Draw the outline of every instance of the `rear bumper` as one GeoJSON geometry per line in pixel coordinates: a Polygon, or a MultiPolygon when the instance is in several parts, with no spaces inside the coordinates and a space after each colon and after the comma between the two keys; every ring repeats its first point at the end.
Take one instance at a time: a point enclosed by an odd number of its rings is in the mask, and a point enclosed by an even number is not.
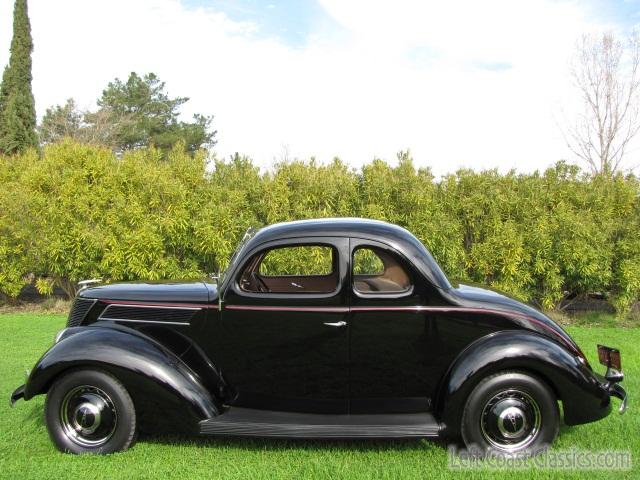
{"type": "Polygon", "coordinates": [[[566,390],[567,395],[562,398],[565,424],[570,425],[576,425],[593,422],[608,416],[612,411],[614,402],[612,400],[612,396],[623,401],[617,411],[623,414],[627,407],[627,393],[623,387],[616,381],[610,381],[604,376],[593,371],[583,364],[582,371],[585,381],[582,385],[582,389],[572,391],[566,390]]]}
{"type": "Polygon", "coordinates": [[[10,400],[10,404],[12,408],[16,402],[20,399],[24,398],[25,389],[25,385],[22,385],[16,389],[11,395],[10,400]]]}
{"type": "Polygon", "coordinates": [[[620,384],[616,383],[608,384],[607,390],[610,396],[613,396],[620,399],[622,401],[618,411],[621,414],[625,412],[627,407],[627,394],[624,388],[620,384]]]}

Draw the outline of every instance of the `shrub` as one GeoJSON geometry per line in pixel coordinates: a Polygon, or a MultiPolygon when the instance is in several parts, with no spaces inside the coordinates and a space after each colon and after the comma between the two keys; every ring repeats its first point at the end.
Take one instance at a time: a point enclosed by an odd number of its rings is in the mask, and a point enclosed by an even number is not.
{"type": "Polygon", "coordinates": [[[65,141],[45,147],[40,157],[35,150],[0,161],[0,292],[7,297],[15,297],[26,283],[36,280],[36,286],[45,293],[58,284],[72,297],[77,280],[96,277],[113,280],[196,278],[223,268],[246,228],[282,221],[318,217],[359,216],[391,221],[409,229],[429,248],[450,278],[487,284],[550,309],[567,299],[595,292],[605,293],[620,312],[627,313],[640,296],[640,208],[638,179],[633,176],[591,177],[562,162],[542,173],[524,174],[461,170],[436,180],[429,169],[416,169],[408,152],[400,152],[396,166],[377,159],[356,171],[337,159],[325,166],[313,161],[280,162],[263,174],[248,158],[236,155],[226,161],[207,158],[206,151],[189,156],[180,145],[167,155],[153,149],[138,149],[119,158],[106,149],[65,141]]]}

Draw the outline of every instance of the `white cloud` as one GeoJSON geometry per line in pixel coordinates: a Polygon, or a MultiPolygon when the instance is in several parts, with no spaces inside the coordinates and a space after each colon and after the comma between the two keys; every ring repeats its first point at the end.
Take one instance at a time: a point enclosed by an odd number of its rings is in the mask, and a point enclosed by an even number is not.
{"type": "MultiPolygon", "coordinates": [[[[88,108],[114,76],[126,77],[130,71],[159,73],[172,95],[190,95],[189,112],[213,113],[219,137],[218,152],[222,156],[237,151],[251,155],[260,165],[267,165],[287,147],[292,156],[306,157],[315,155],[324,162],[337,154],[355,167],[376,156],[392,160],[399,149],[410,148],[420,165],[431,165],[438,174],[461,167],[509,169],[514,166],[523,171],[543,168],[568,154],[552,116],[560,100],[568,93],[567,60],[578,34],[593,27],[579,3],[542,0],[519,2],[504,0],[434,2],[321,0],[324,8],[348,33],[331,39],[324,31],[311,32],[309,45],[297,49],[255,35],[256,25],[231,21],[226,16],[209,9],[188,10],[176,0],[110,0],[31,0],[29,4],[34,38],[34,87],[39,115],[49,106],[72,96],[88,108]]],[[[0,64],[7,62],[12,8],[6,1],[0,8],[0,64]]]]}

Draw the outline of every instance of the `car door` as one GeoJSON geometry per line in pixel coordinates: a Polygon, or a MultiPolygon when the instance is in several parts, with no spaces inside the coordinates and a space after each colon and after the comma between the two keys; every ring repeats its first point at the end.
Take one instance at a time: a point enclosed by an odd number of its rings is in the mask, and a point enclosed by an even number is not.
{"type": "Polygon", "coordinates": [[[235,394],[232,405],[262,409],[324,413],[346,413],[348,409],[348,326],[345,319],[348,313],[347,270],[348,239],[319,237],[271,242],[248,252],[225,291],[216,331],[212,355],[235,394]]]}
{"type": "Polygon", "coordinates": [[[434,378],[434,374],[440,367],[434,363],[438,351],[437,338],[430,312],[421,310],[420,306],[427,304],[434,295],[433,289],[401,254],[388,245],[370,240],[350,239],[351,275],[350,280],[351,310],[349,322],[351,345],[351,413],[362,413],[420,412],[430,410],[432,392],[438,378],[434,378]]]}

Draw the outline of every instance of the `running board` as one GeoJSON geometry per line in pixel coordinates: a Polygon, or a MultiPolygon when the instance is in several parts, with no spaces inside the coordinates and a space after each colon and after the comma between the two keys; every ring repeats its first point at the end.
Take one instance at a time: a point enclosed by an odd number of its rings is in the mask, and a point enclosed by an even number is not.
{"type": "Polygon", "coordinates": [[[315,414],[280,412],[232,407],[220,415],[200,422],[200,434],[208,435],[320,439],[335,438],[415,438],[438,437],[441,429],[440,425],[430,413],[346,415],[315,414]]]}

